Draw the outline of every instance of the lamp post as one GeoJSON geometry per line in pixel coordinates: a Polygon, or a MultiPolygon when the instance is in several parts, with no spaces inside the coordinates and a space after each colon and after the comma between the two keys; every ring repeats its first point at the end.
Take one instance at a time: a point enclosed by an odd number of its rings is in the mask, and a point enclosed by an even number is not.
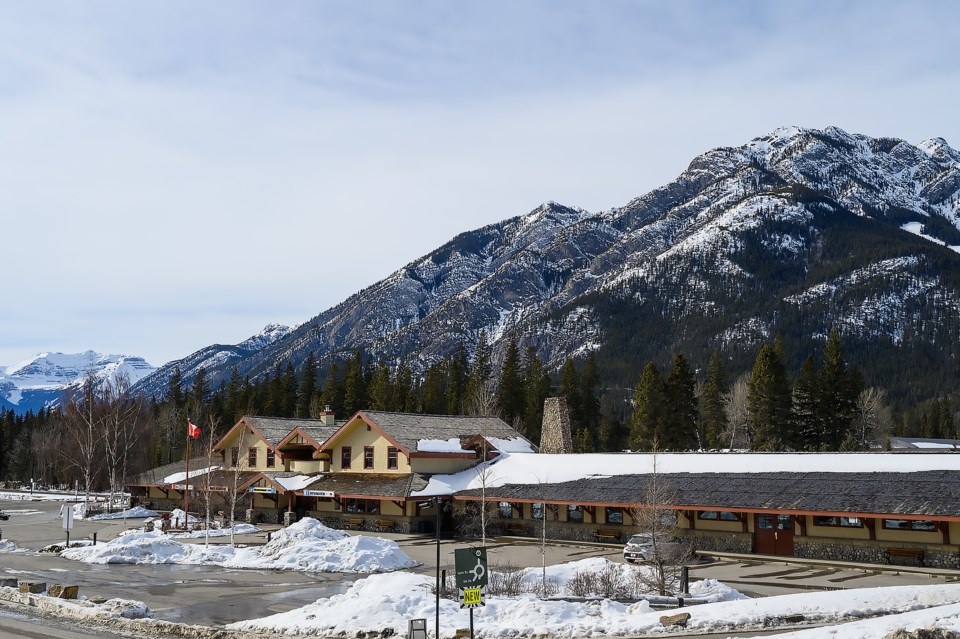
{"type": "Polygon", "coordinates": [[[436,496],[434,499],[436,510],[436,582],[435,595],[436,599],[435,612],[435,639],[440,639],[439,627],[440,605],[441,572],[440,567],[440,536],[441,516],[440,512],[441,504],[440,496],[436,496]]]}

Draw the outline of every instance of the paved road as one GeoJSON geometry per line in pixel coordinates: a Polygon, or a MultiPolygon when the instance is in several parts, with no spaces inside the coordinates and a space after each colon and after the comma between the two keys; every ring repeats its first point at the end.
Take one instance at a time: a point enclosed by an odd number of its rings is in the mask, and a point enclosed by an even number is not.
{"type": "MultiPolygon", "coordinates": [[[[0,577],[14,577],[23,580],[79,584],[82,594],[143,600],[159,619],[208,625],[217,625],[283,612],[345,590],[357,577],[353,575],[241,570],[197,566],[87,565],[50,555],[30,553],[0,554],[0,577]]],[[[897,585],[943,583],[950,576],[887,573],[861,569],[795,565],[782,562],[761,562],[749,558],[721,560],[693,567],[690,579],[715,578],[755,597],[811,590],[897,585]]],[[[10,521],[0,522],[4,539],[12,539],[22,548],[37,550],[48,544],[65,540],[57,516],[61,504],[53,502],[22,502],[0,501],[0,508],[12,515],[10,521]]],[[[541,545],[535,540],[498,539],[488,540],[488,554],[491,566],[541,566],[541,545]]],[[[545,547],[547,564],[599,556],[622,562],[619,546],[559,544],[545,547]]],[[[423,564],[417,571],[431,575],[435,574],[436,542],[428,537],[383,534],[396,540],[411,557],[423,564]]],[[[71,538],[86,538],[97,532],[99,540],[107,540],[140,521],[130,522],[77,522],[71,538]]],[[[452,574],[453,550],[464,545],[444,540],[441,547],[441,568],[452,574]]],[[[265,534],[241,540],[264,544],[265,534]]],[[[0,629],[5,631],[12,618],[0,617],[0,629]]]]}

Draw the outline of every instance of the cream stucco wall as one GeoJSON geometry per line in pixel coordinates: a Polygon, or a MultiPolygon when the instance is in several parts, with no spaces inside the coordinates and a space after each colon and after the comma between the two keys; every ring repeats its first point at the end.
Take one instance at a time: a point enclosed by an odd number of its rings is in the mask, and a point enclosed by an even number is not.
{"type": "Polygon", "coordinates": [[[414,472],[426,474],[445,474],[458,472],[474,465],[477,460],[465,458],[432,458],[414,457],[412,467],[414,472]]]}
{"type": "Polygon", "coordinates": [[[350,427],[335,440],[331,442],[332,446],[329,450],[331,457],[330,471],[399,474],[407,474],[411,472],[409,460],[402,452],[398,450],[396,470],[387,468],[388,456],[388,448],[394,446],[378,431],[369,427],[362,421],[358,420],[351,423],[350,427]],[[374,465],[372,469],[363,469],[364,455],[364,447],[372,446],[374,450],[374,465]],[[352,460],[349,468],[341,468],[342,452],[344,447],[350,447],[352,460]]]}

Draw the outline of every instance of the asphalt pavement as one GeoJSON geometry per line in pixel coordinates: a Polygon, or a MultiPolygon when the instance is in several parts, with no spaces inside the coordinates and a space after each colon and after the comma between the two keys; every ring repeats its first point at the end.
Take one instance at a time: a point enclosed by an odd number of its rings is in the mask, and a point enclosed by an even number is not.
{"type": "MultiPolygon", "coordinates": [[[[341,592],[363,575],[261,570],[242,570],[200,566],[145,565],[90,565],[63,559],[54,554],[0,553],[0,577],[13,577],[23,580],[78,584],[82,595],[136,599],[145,602],[159,619],[214,626],[283,612],[341,592]]],[[[911,571],[847,564],[826,565],[781,559],[728,555],[691,566],[691,580],[713,578],[755,597],[812,590],[937,583],[956,580],[960,574],[953,571],[911,571]]],[[[489,567],[535,567],[591,557],[602,557],[622,562],[621,546],[581,543],[540,543],[538,539],[493,538],[487,541],[489,567]]],[[[58,517],[60,502],[0,501],[0,507],[12,517],[0,525],[3,538],[15,541],[18,547],[36,551],[52,543],[63,543],[66,537],[58,517]]],[[[395,539],[405,552],[422,565],[415,570],[432,576],[436,573],[436,540],[428,536],[382,533],[384,537],[395,539]]],[[[115,538],[120,531],[142,524],[142,520],[126,521],[76,521],[71,539],[90,538],[96,532],[99,542],[115,538]]],[[[454,550],[468,545],[445,539],[441,541],[441,570],[453,571],[454,550]]],[[[278,528],[270,525],[260,534],[237,538],[240,543],[264,544],[268,532],[278,528]]]]}

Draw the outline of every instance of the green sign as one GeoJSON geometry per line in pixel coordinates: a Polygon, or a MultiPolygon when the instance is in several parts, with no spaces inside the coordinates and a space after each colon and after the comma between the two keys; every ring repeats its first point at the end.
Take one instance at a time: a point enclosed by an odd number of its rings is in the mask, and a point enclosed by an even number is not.
{"type": "Polygon", "coordinates": [[[456,588],[461,589],[476,589],[486,586],[488,582],[487,555],[485,547],[478,548],[456,549],[455,554],[456,588]]]}

